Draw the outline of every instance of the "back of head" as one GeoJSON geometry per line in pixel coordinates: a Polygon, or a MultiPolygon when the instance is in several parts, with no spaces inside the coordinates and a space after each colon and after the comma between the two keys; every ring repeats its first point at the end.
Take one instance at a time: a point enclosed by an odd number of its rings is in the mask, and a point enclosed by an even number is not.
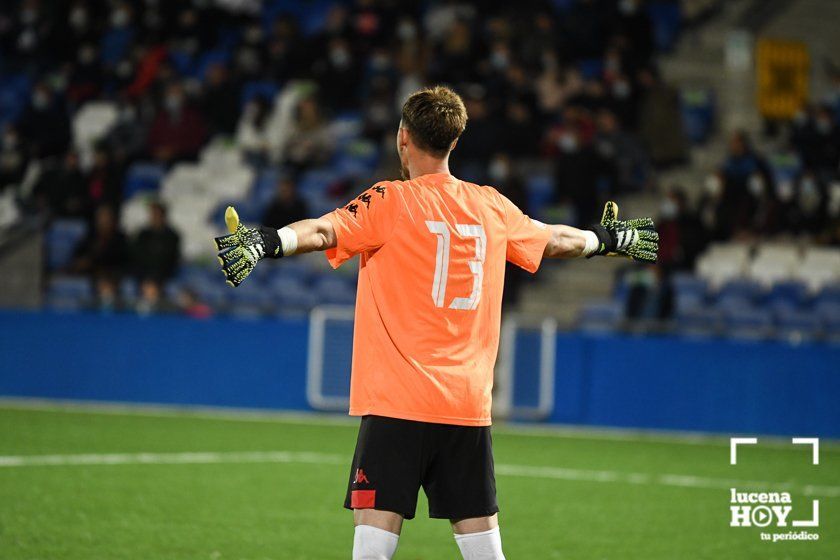
{"type": "Polygon", "coordinates": [[[467,121],[467,112],[461,97],[446,86],[436,86],[421,90],[411,95],[403,106],[401,126],[408,130],[415,145],[422,150],[440,159],[446,156],[465,129],[467,121]]]}

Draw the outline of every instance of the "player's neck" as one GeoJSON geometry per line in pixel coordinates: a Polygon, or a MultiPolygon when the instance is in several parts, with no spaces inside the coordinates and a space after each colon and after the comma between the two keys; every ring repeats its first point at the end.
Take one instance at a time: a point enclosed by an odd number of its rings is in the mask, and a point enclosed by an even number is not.
{"type": "Polygon", "coordinates": [[[451,174],[449,169],[447,157],[440,159],[429,157],[422,157],[408,163],[409,174],[412,179],[425,175],[434,174],[451,174]]]}

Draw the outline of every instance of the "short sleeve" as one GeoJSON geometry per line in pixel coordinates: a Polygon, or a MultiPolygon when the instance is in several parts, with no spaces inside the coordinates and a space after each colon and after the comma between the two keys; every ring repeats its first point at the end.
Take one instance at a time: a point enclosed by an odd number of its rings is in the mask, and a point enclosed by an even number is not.
{"type": "Polygon", "coordinates": [[[335,247],[326,251],[326,256],[331,266],[335,268],[359,253],[376,249],[384,245],[391,236],[402,212],[403,205],[396,188],[392,183],[382,182],[375,185],[352,200],[345,206],[323,216],[331,222],[335,231],[337,243],[335,247]]]}
{"type": "Polygon", "coordinates": [[[507,235],[506,259],[520,267],[532,273],[536,272],[539,267],[546,247],[551,237],[551,230],[544,223],[531,219],[526,215],[506,197],[500,195],[505,212],[507,235]]]}

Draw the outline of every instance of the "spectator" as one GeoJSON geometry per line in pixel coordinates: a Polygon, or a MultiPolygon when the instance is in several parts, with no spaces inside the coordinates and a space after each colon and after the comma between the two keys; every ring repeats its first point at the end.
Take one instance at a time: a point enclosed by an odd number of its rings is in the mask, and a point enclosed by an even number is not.
{"type": "Polygon", "coordinates": [[[305,201],[298,195],[294,181],[289,178],[283,178],[278,181],[275,196],[268,207],[262,219],[262,224],[269,227],[280,228],[290,224],[310,217],[309,210],[305,201]]]}
{"type": "Polygon", "coordinates": [[[98,311],[104,314],[113,313],[122,309],[122,303],[119,296],[118,282],[111,274],[102,274],[95,279],[95,293],[94,308],[98,311]]]}
{"type": "Polygon", "coordinates": [[[19,129],[27,152],[33,157],[40,158],[64,154],[67,150],[70,143],[70,121],[63,103],[56,97],[49,85],[45,82],[39,82],[33,89],[30,102],[20,120],[19,129]]]}
{"type": "Polygon", "coordinates": [[[183,314],[194,319],[206,319],[212,317],[213,312],[211,307],[199,299],[195,291],[190,289],[184,289],[179,292],[178,305],[183,314]]]}
{"type": "Polygon", "coordinates": [[[174,82],[167,86],[162,106],[155,117],[148,136],[148,152],[156,159],[161,162],[170,163],[186,159],[195,159],[207,136],[207,129],[202,116],[188,104],[181,83],[174,82]]]}
{"type": "Polygon", "coordinates": [[[8,124],[4,127],[2,137],[0,140],[0,193],[8,187],[15,185],[23,178],[25,169],[26,157],[22,147],[17,129],[14,125],[8,124]]]}
{"type": "Polygon", "coordinates": [[[162,283],[172,278],[177,271],[180,261],[180,238],[178,234],[168,223],[165,206],[158,202],[149,203],[149,224],[138,233],[133,245],[134,266],[137,277],[142,280],[150,279],[158,283],[162,283]]]}
{"type": "Polygon", "coordinates": [[[74,273],[91,275],[92,280],[105,276],[118,281],[124,272],[128,259],[128,247],[126,236],[119,228],[114,211],[111,207],[104,205],[96,209],[94,223],[87,236],[80,242],[75,251],[71,269],[74,273]]]}
{"type": "Polygon", "coordinates": [[[207,71],[207,83],[203,98],[203,111],[208,123],[211,134],[220,134],[226,136],[234,135],[237,125],[237,111],[231,109],[238,107],[240,102],[239,86],[230,76],[228,69],[222,64],[213,64],[207,71]]]}
{"type": "Polygon", "coordinates": [[[258,95],[248,103],[237,128],[236,137],[237,142],[251,162],[256,165],[262,166],[272,159],[272,152],[277,148],[272,140],[270,125],[272,106],[264,96],[258,95]]]}
{"type": "Polygon", "coordinates": [[[302,171],[312,166],[328,161],[332,154],[333,148],[333,141],[323,117],[321,109],[314,97],[310,96],[300,100],[297,109],[296,121],[292,132],[288,140],[285,155],[286,161],[298,171],[302,171]]]}
{"type": "Polygon", "coordinates": [[[67,152],[61,162],[48,164],[38,179],[34,187],[34,195],[37,207],[52,216],[59,217],[83,217],[87,215],[89,210],[89,200],[87,196],[87,187],[84,176],[81,171],[78,154],[72,150],[67,152]]]}
{"type": "Polygon", "coordinates": [[[139,315],[146,316],[163,313],[167,313],[177,310],[164,297],[162,290],[161,284],[153,279],[147,278],[140,282],[139,297],[135,306],[135,312],[139,315]]]}
{"type": "Polygon", "coordinates": [[[639,81],[641,88],[638,123],[640,135],[649,152],[652,163],[657,166],[666,166],[684,162],[688,159],[688,144],[682,125],[679,95],[675,88],[662,81],[655,70],[648,68],[640,72],[639,81]]]}

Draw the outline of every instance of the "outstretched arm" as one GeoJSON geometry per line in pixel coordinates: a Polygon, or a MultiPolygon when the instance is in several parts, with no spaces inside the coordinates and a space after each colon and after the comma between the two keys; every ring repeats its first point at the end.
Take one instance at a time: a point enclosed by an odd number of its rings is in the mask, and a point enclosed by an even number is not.
{"type": "Polygon", "coordinates": [[[225,220],[230,234],[215,239],[216,246],[219,251],[218,258],[228,283],[233,286],[238,286],[254,269],[258,261],[267,258],[279,258],[290,255],[326,250],[336,246],[336,235],[332,223],[325,218],[309,219],[296,222],[278,230],[273,228],[261,226],[254,228],[249,228],[240,223],[238,214],[231,206],[225,212],[225,220]]]}
{"type": "MultiPolygon", "coordinates": [[[[317,251],[324,251],[336,247],[337,241],[336,234],[332,223],[327,218],[318,218],[314,219],[306,219],[291,224],[286,227],[294,232],[296,237],[296,245],[295,250],[288,252],[285,251],[289,247],[284,244],[284,256],[292,254],[299,254],[317,251]]],[[[284,228],[279,230],[281,237],[285,237],[284,228]]]]}
{"type": "Polygon", "coordinates": [[[592,231],[582,230],[570,226],[560,225],[547,225],[551,232],[551,236],[544,250],[544,257],[553,258],[573,258],[583,256],[587,256],[587,242],[592,248],[589,254],[597,247],[597,237],[592,231]]]}
{"type": "Polygon", "coordinates": [[[658,235],[650,218],[618,220],[618,205],[613,202],[606,202],[601,222],[590,229],[584,230],[562,225],[549,225],[552,234],[543,255],[550,258],[571,258],[583,256],[589,257],[594,255],[625,256],[643,262],[656,262],[658,250],[658,235]]]}

